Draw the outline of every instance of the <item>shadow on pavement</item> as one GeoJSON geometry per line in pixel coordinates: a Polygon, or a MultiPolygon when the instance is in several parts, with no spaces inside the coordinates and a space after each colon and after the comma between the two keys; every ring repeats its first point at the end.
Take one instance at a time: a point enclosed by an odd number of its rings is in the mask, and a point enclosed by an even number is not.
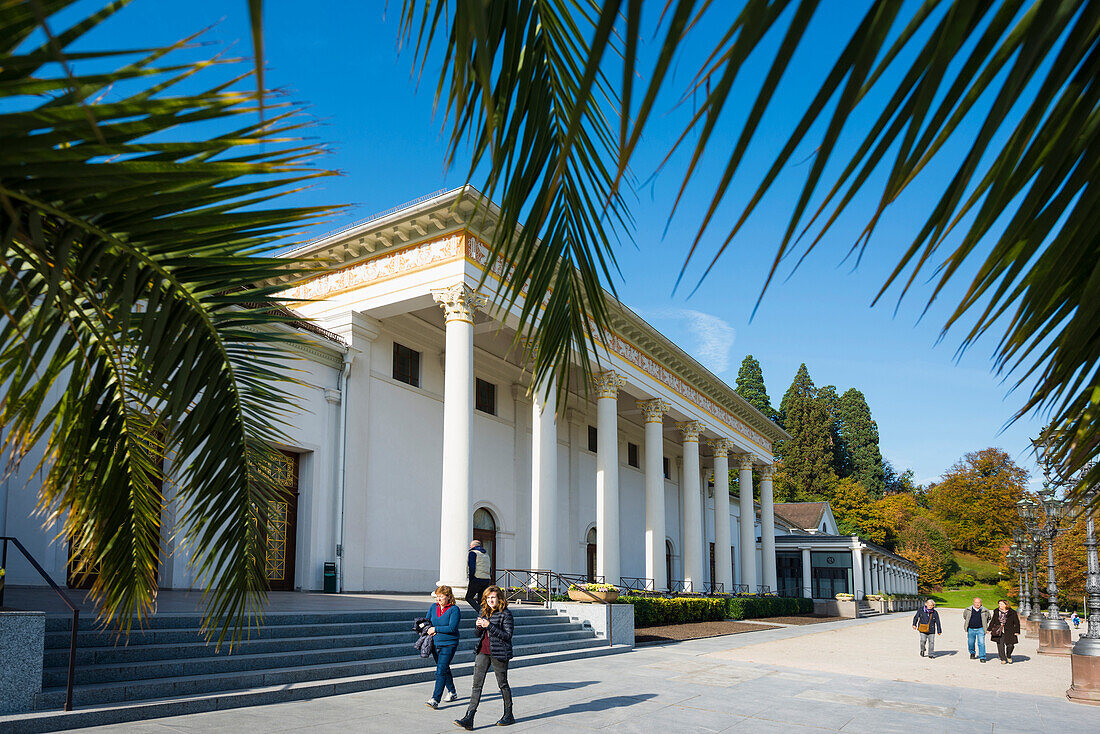
{"type": "Polygon", "coordinates": [[[656,694],[639,694],[628,696],[623,695],[601,698],[572,704],[568,706],[526,717],[517,718],[517,722],[580,713],[591,713],[629,707],[656,697],[656,694]]]}

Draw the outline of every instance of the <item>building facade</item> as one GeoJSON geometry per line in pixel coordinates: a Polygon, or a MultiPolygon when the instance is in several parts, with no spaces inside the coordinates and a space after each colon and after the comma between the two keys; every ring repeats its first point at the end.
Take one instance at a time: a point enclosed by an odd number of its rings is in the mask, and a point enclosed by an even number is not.
{"type": "MultiPolygon", "coordinates": [[[[589,391],[572,393],[559,409],[555,389],[537,389],[515,343],[518,310],[493,305],[503,267],[486,268],[496,210],[469,187],[424,200],[310,243],[290,255],[324,259],[326,269],[305,280],[283,279],[285,297],[313,326],[303,332],[293,366],[300,412],[286,431],[285,501],[273,504],[267,515],[271,588],[320,590],[325,562],[337,562],[340,589],[348,591],[425,591],[439,582],[464,588],[466,550],[471,537],[483,540],[496,568],[549,569],[651,588],[777,590],[777,540],[798,528],[775,515],[772,497],[773,443],[787,435],[681,349],[620,303],[612,302],[612,331],[596,352],[597,375],[589,391]],[[757,485],[760,501],[730,495],[729,470],[734,468],[741,488],[757,485]]],[[[33,515],[36,493],[24,476],[12,475],[2,485],[0,527],[21,539],[55,578],[68,577],[69,547],[33,515]]],[[[169,479],[164,489],[161,585],[167,588],[199,588],[173,519],[183,512],[169,479]]],[[[8,583],[38,583],[14,561],[8,583]]]]}

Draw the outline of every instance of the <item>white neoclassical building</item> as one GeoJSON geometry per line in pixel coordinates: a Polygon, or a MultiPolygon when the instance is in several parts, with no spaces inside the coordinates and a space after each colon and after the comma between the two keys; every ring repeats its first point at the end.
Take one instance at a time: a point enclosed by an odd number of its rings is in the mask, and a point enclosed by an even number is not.
{"type": "MultiPolygon", "coordinates": [[[[324,259],[327,268],[304,281],[284,280],[285,294],[304,318],[295,366],[300,412],[286,433],[285,499],[267,508],[268,573],[273,589],[320,590],[326,562],[337,562],[340,588],[349,591],[425,591],[438,581],[464,588],[466,550],[471,537],[482,539],[496,568],[547,569],[654,588],[778,590],[776,540],[800,529],[775,515],[772,500],[773,443],[787,435],[693,358],[623,305],[612,302],[611,332],[597,352],[599,373],[589,395],[572,394],[564,411],[533,388],[521,355],[512,348],[518,312],[490,306],[503,270],[486,271],[487,247],[497,212],[468,187],[429,198],[314,241],[290,254],[324,259]],[[737,468],[741,488],[758,480],[759,504],[749,491],[731,499],[728,468],[737,468]]],[[[69,546],[33,516],[36,489],[17,473],[0,485],[0,529],[21,539],[54,577],[81,586],[68,572],[69,546]]],[[[164,489],[160,582],[165,589],[198,587],[173,519],[184,511],[169,479],[164,489]]],[[[39,583],[16,559],[9,569],[8,583],[39,583]]]]}

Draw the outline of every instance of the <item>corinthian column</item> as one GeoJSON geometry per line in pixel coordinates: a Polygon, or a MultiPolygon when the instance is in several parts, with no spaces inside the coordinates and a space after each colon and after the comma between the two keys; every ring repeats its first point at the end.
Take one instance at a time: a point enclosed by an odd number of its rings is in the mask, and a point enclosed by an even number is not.
{"type": "Polygon", "coordinates": [[[777,580],[774,523],[773,478],[775,466],[768,464],[761,471],[761,485],[760,496],[762,566],[763,585],[767,586],[772,593],[777,593],[777,580]]]}
{"type": "Polygon", "coordinates": [[[728,454],[731,448],[730,442],[726,439],[718,439],[710,442],[714,455],[714,508],[715,530],[715,581],[722,583],[724,592],[731,594],[733,583],[731,549],[728,454]]]}
{"type": "Polygon", "coordinates": [[[749,454],[742,454],[740,458],[739,487],[740,494],[739,505],[740,509],[741,583],[747,586],[748,593],[753,593],[757,591],[755,539],[755,532],[754,528],[755,518],[752,478],[753,456],[749,454]]]}
{"type": "Polygon", "coordinates": [[[699,436],[705,426],[696,420],[677,424],[683,436],[683,455],[684,461],[682,487],[683,511],[683,559],[685,582],[690,582],[690,591],[703,592],[704,577],[703,572],[701,526],[699,436]]]}
{"type": "Polygon", "coordinates": [[[555,570],[558,566],[556,557],[558,497],[557,467],[556,386],[551,378],[546,385],[535,387],[532,403],[532,498],[531,567],[535,569],[555,570]]]}
{"type": "Polygon", "coordinates": [[[666,590],[668,586],[665,559],[665,541],[666,533],[663,466],[663,416],[671,406],[661,398],[637,403],[644,413],[645,434],[645,576],[652,581],[651,590],[666,590]]]}
{"type": "Polygon", "coordinates": [[[440,583],[456,588],[456,596],[460,596],[467,583],[466,566],[468,547],[472,533],[472,521],[470,487],[471,442],[474,396],[473,359],[473,315],[476,309],[484,306],[487,300],[464,284],[432,291],[432,296],[445,312],[446,336],[444,397],[443,462],[441,501],[440,554],[440,583]]]}
{"type": "Polygon", "coordinates": [[[597,542],[597,574],[605,578],[606,583],[615,584],[620,583],[619,480],[617,421],[617,392],[625,383],[625,378],[609,370],[595,377],[595,387],[597,395],[597,457],[596,488],[597,542]]]}

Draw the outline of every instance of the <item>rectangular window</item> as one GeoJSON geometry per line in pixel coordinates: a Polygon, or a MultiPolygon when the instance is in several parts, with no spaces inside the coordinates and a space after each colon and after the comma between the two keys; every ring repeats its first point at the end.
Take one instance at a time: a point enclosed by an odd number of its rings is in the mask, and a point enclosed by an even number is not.
{"type": "Polygon", "coordinates": [[[627,461],[628,465],[635,468],[639,467],[638,449],[638,445],[633,443],[627,443],[627,461]]]}
{"type": "Polygon", "coordinates": [[[597,431],[596,427],[590,425],[588,428],[588,450],[593,453],[597,452],[597,431]]]}
{"type": "Polygon", "coordinates": [[[671,479],[670,470],[670,462],[668,457],[663,457],[663,474],[665,479],[671,479]]]}
{"type": "Polygon", "coordinates": [[[493,383],[477,378],[475,384],[475,409],[491,415],[496,415],[496,387],[493,383]]]}
{"type": "Polygon", "coordinates": [[[420,387],[420,352],[394,342],[393,355],[393,378],[415,387],[420,387]]]}

